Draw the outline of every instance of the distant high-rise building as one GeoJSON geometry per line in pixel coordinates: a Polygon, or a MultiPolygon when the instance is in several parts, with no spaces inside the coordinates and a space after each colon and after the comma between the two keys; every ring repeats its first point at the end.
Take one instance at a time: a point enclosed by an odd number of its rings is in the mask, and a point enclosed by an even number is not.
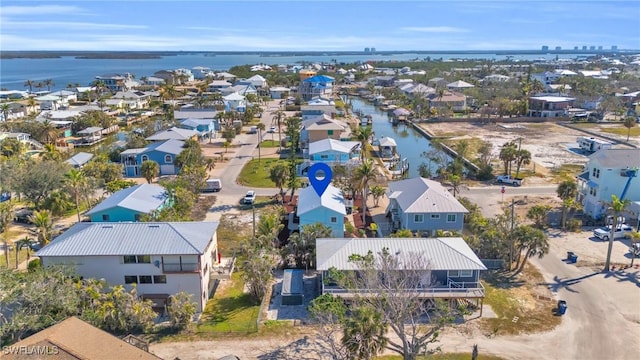
{"type": "Polygon", "coordinates": [[[561,46],[556,46],[555,49],[557,51],[561,51],[562,50],[561,46]]]}
{"type": "Polygon", "coordinates": [[[365,48],[364,49],[365,54],[366,53],[370,53],[370,49],[371,48],[367,47],[365,48]]]}
{"type": "Polygon", "coordinates": [[[543,46],[542,47],[542,51],[548,51],[549,49],[549,47],[545,45],[543,46]]]}
{"type": "Polygon", "coordinates": [[[603,46],[598,46],[598,50],[601,51],[603,50],[603,46]]]}
{"type": "Polygon", "coordinates": [[[579,47],[578,46],[574,46],[574,50],[579,50],[579,47]]]}
{"type": "Polygon", "coordinates": [[[618,49],[617,45],[612,45],[611,48],[612,51],[617,51],[618,49]]]}
{"type": "Polygon", "coordinates": [[[582,46],[582,50],[585,51],[587,50],[587,46],[582,46]]]}
{"type": "Polygon", "coordinates": [[[376,48],[374,47],[372,47],[370,51],[372,52],[370,53],[375,53],[376,52],[376,48]]]}
{"type": "Polygon", "coordinates": [[[589,50],[594,50],[597,48],[595,46],[591,46],[590,45],[589,50]]]}

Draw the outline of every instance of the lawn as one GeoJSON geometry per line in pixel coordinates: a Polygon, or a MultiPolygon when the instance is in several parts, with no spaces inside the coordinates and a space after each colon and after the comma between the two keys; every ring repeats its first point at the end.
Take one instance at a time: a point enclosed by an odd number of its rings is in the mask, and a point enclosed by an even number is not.
{"type": "Polygon", "coordinates": [[[551,330],[561,323],[561,319],[553,313],[556,303],[551,300],[551,296],[548,289],[542,285],[536,285],[544,283],[544,279],[535,267],[528,264],[520,275],[513,279],[507,273],[492,272],[485,276],[483,283],[486,296],[483,303],[491,306],[497,317],[493,318],[482,318],[481,324],[487,336],[504,335],[514,335],[524,333],[537,333],[551,330]]]}
{"type": "MultiPolygon", "coordinates": [[[[278,146],[277,134],[275,137],[276,139],[274,140],[264,140],[261,144],[260,146],[263,148],[277,148],[278,146]]],[[[290,146],[291,142],[287,142],[285,147],[283,148],[290,146]]]]}
{"type": "Polygon", "coordinates": [[[625,141],[628,133],[630,134],[630,139],[634,137],[636,137],[640,136],[640,127],[636,126],[631,128],[629,133],[629,129],[623,126],[619,127],[607,127],[601,128],[601,131],[606,133],[610,133],[625,137],[625,141]]]}
{"type": "MultiPolygon", "coordinates": [[[[28,254],[32,256],[34,252],[29,249],[23,248],[19,251],[18,258],[18,263],[22,263],[22,262],[27,260],[28,254]]],[[[12,244],[13,249],[9,251],[9,269],[15,269],[16,257],[15,244],[12,244]]],[[[6,268],[6,260],[4,251],[0,250],[0,268],[6,268]]]]}
{"type": "Polygon", "coordinates": [[[259,310],[259,304],[247,294],[243,292],[244,284],[241,272],[235,272],[232,276],[232,282],[224,288],[217,291],[213,299],[210,299],[207,304],[197,328],[197,333],[218,334],[247,334],[257,332],[257,321],[259,310]]]}
{"type": "Polygon", "coordinates": [[[217,229],[218,249],[223,254],[233,254],[239,252],[244,239],[250,237],[252,230],[250,226],[241,226],[238,221],[225,214],[221,218],[217,229]]]}
{"type": "MultiPolygon", "coordinates": [[[[262,159],[254,159],[249,161],[242,170],[238,178],[238,182],[242,185],[250,187],[261,188],[275,188],[276,186],[270,178],[270,169],[280,162],[288,167],[288,160],[271,158],[264,158],[262,159]]],[[[301,163],[303,159],[297,159],[296,162],[301,163]]]]}
{"type": "Polygon", "coordinates": [[[569,164],[563,164],[558,168],[554,168],[552,171],[554,181],[559,183],[565,180],[575,179],[576,176],[581,173],[583,169],[583,165],[569,164]]]}

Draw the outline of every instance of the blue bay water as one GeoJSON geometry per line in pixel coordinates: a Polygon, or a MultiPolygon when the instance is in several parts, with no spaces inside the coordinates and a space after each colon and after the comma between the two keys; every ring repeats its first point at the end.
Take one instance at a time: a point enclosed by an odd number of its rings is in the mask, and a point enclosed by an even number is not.
{"type": "MultiPolygon", "coordinates": [[[[384,55],[324,55],[302,56],[268,56],[264,57],[257,54],[248,54],[236,55],[226,54],[214,56],[206,56],[205,53],[183,54],[172,56],[163,56],[157,59],[77,59],[73,57],[66,57],[46,59],[0,59],[0,87],[12,90],[25,90],[24,83],[28,79],[37,82],[51,78],[55,84],[52,90],[64,89],[69,84],[89,85],[99,75],[114,73],[133,73],[138,78],[151,75],[160,70],[172,70],[180,68],[192,68],[198,66],[208,67],[214,70],[222,71],[238,65],[251,64],[264,64],[273,65],[284,64],[291,65],[303,62],[321,62],[332,63],[334,59],[339,63],[350,63],[372,61],[403,61],[415,59],[423,59],[428,56],[432,59],[492,59],[499,60],[506,59],[506,55],[500,55],[484,53],[480,54],[421,54],[411,53],[384,55]]],[[[523,54],[510,56],[515,60],[532,60],[541,58],[552,59],[556,55],[542,54],[523,54]]],[[[568,53],[565,57],[571,57],[568,53]]]]}

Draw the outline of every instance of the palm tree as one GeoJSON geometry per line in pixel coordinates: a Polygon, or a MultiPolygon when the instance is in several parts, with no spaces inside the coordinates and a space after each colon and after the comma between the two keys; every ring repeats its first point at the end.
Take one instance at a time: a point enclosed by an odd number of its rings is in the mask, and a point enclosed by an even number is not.
{"type": "Polygon", "coordinates": [[[379,199],[385,194],[386,190],[384,187],[380,186],[375,186],[371,187],[370,192],[374,199],[374,206],[377,207],[379,203],[379,199]]]}
{"type": "Polygon", "coordinates": [[[9,112],[11,111],[11,107],[9,103],[4,103],[0,105],[0,111],[2,112],[4,121],[9,121],[9,112]]]}
{"type": "Polygon", "coordinates": [[[563,201],[562,216],[561,222],[564,229],[565,227],[567,210],[572,206],[576,198],[578,191],[577,184],[572,180],[565,180],[559,184],[556,191],[559,198],[563,201]]]}
{"type": "Polygon", "coordinates": [[[8,201],[0,203],[0,230],[2,230],[2,243],[4,244],[4,248],[6,264],[7,268],[9,267],[9,230],[8,228],[13,218],[13,205],[11,201],[8,201]]]}
{"type": "Polygon", "coordinates": [[[278,130],[279,140],[278,147],[280,152],[281,150],[281,142],[282,144],[281,137],[281,125],[283,118],[284,120],[285,115],[284,111],[280,110],[276,110],[278,111],[274,112],[274,116],[272,119],[272,125],[274,121],[275,122],[276,122],[278,130]]]}
{"type": "Polygon", "coordinates": [[[41,123],[41,127],[39,133],[41,139],[46,143],[54,143],[60,135],[59,131],[49,118],[45,118],[45,120],[41,123]]]}
{"type": "Polygon", "coordinates": [[[387,342],[386,333],[387,326],[381,313],[370,306],[362,306],[357,308],[352,312],[351,316],[347,317],[343,329],[343,333],[342,342],[346,349],[350,358],[367,360],[371,359],[382,351],[385,347],[387,342]]]}
{"type": "Polygon", "coordinates": [[[516,160],[515,158],[517,168],[515,177],[517,178],[519,176],[519,172],[522,165],[529,165],[531,161],[531,154],[528,150],[524,149],[519,149],[521,150],[517,150],[516,155],[516,160]]]}
{"type": "Polygon", "coordinates": [[[0,155],[1,155],[7,158],[15,156],[20,156],[24,152],[25,148],[24,144],[15,138],[6,138],[0,142],[0,155]]]}
{"type": "Polygon", "coordinates": [[[459,192],[459,188],[461,183],[461,176],[456,174],[450,174],[448,177],[448,179],[452,186],[453,194],[454,198],[459,192]]]}
{"type": "Polygon", "coordinates": [[[18,269],[19,265],[19,253],[22,248],[26,248],[27,252],[27,259],[31,258],[30,257],[31,244],[33,240],[30,237],[26,236],[24,238],[20,239],[14,243],[15,247],[15,269],[18,269]]]}
{"type": "Polygon", "coordinates": [[[33,86],[35,85],[34,81],[30,80],[26,80],[24,83],[24,87],[29,87],[29,93],[32,93],[33,86]]]}
{"type": "Polygon", "coordinates": [[[263,132],[266,128],[265,124],[261,122],[257,125],[258,133],[258,145],[259,159],[259,163],[261,160],[261,152],[262,134],[263,132]]]}
{"type": "Polygon", "coordinates": [[[624,119],[623,124],[628,130],[627,135],[627,137],[626,141],[629,141],[631,129],[636,126],[635,125],[636,121],[633,116],[629,116],[624,119]]]}
{"type": "Polygon", "coordinates": [[[37,104],[36,100],[32,97],[30,97],[27,102],[28,104],[29,109],[32,111],[34,111],[37,104]]]}
{"type": "Polygon", "coordinates": [[[49,143],[44,145],[44,152],[40,155],[43,160],[52,160],[56,161],[61,159],[62,158],[62,154],[54,144],[49,143]]]}
{"type": "Polygon", "coordinates": [[[549,252],[549,244],[548,239],[542,230],[534,228],[528,225],[523,225],[516,228],[513,234],[514,238],[513,240],[520,252],[518,256],[518,261],[516,273],[520,273],[524,268],[527,259],[534,256],[538,256],[540,258],[549,252]],[[520,259],[523,252],[524,256],[520,263],[520,259]]]}
{"type": "Polygon", "coordinates": [[[281,163],[277,163],[274,167],[271,168],[270,173],[270,178],[274,183],[280,190],[281,201],[284,202],[284,187],[286,183],[289,176],[289,168],[285,164],[281,163]]]}
{"type": "Polygon", "coordinates": [[[362,197],[363,199],[362,204],[363,216],[362,214],[363,223],[366,228],[366,216],[367,206],[366,204],[368,196],[368,185],[369,181],[375,179],[375,169],[373,161],[370,159],[364,162],[356,171],[356,178],[360,183],[360,189],[362,189],[362,197]]]}
{"type": "Polygon", "coordinates": [[[499,159],[503,161],[504,165],[504,175],[509,175],[511,172],[511,164],[517,157],[517,145],[513,142],[508,142],[503,145],[499,155],[499,159]]]}
{"type": "Polygon", "coordinates": [[[160,168],[158,163],[152,160],[146,160],[141,164],[141,168],[140,168],[142,176],[146,179],[150,185],[153,180],[153,179],[159,175],[160,168]]]}
{"type": "Polygon", "coordinates": [[[612,200],[610,204],[610,209],[612,217],[611,232],[609,239],[606,261],[604,267],[603,271],[610,271],[610,261],[612,252],[612,248],[616,229],[617,229],[618,225],[618,218],[625,208],[630,202],[629,200],[624,200],[619,198],[615,195],[612,195],[612,200]]]}
{"type": "Polygon", "coordinates": [[[368,145],[373,133],[373,130],[371,126],[368,126],[364,127],[360,127],[357,132],[356,137],[361,143],[361,149],[362,159],[363,163],[366,159],[367,149],[367,145],[368,145]]]}
{"type": "Polygon", "coordinates": [[[82,171],[77,169],[72,169],[64,175],[64,183],[69,189],[73,195],[77,212],[78,222],[81,222],[80,213],[79,202],[81,194],[86,193],[88,183],[88,179],[82,171]]]}
{"type": "Polygon", "coordinates": [[[44,84],[47,88],[48,91],[51,91],[51,87],[55,85],[55,84],[52,79],[46,79],[45,81],[44,79],[44,84]]]}
{"type": "Polygon", "coordinates": [[[52,218],[51,213],[47,210],[39,210],[41,211],[36,211],[30,216],[30,220],[36,228],[35,232],[37,235],[40,246],[46,246],[50,242],[52,235],[52,218]]]}

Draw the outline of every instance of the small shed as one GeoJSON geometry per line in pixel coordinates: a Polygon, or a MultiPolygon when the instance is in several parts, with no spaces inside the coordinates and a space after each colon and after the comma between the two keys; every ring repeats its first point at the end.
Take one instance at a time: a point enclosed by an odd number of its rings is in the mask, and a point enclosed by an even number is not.
{"type": "Polygon", "coordinates": [[[284,271],[281,294],[282,296],[282,305],[302,305],[304,301],[304,293],[303,270],[295,269],[285,269],[284,271]]]}

